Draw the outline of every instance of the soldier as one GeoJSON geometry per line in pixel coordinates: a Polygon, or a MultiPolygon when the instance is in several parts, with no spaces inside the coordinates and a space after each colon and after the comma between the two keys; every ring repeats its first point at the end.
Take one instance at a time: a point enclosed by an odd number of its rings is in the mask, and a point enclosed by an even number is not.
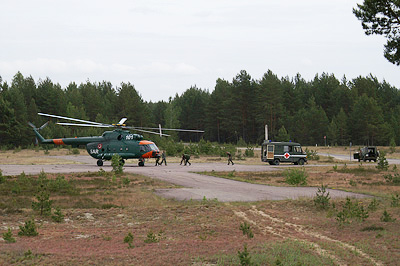
{"type": "Polygon", "coordinates": [[[185,163],[185,154],[182,154],[182,158],[180,164],[181,166],[184,161],[185,163]]]}
{"type": "Polygon", "coordinates": [[[160,158],[159,154],[156,158],[156,161],[155,166],[161,165],[159,162],[160,158]]]}
{"type": "Polygon", "coordinates": [[[184,165],[186,166],[188,162],[190,167],[191,163],[189,162],[190,158],[190,155],[186,154],[184,155],[185,159],[185,164],[184,165]]]}
{"type": "Polygon", "coordinates": [[[227,152],[228,158],[228,166],[231,162],[232,164],[233,166],[234,164],[232,160],[232,156],[230,152],[227,152]]]}
{"type": "Polygon", "coordinates": [[[162,160],[160,164],[161,165],[162,165],[164,161],[165,165],[166,166],[167,166],[166,157],[165,151],[163,151],[161,157],[162,155],[162,160]]]}

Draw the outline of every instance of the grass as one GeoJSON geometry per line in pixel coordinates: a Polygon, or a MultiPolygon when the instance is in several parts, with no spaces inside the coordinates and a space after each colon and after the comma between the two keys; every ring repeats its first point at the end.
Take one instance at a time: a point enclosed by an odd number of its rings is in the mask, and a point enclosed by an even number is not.
{"type": "MultiPolygon", "coordinates": [[[[322,183],[332,188],[366,192],[380,196],[375,207],[364,220],[350,219],[349,223],[339,226],[335,219],[337,213],[345,204],[345,199],[331,199],[328,209],[316,207],[312,198],[303,198],[296,200],[224,203],[211,199],[196,201],[178,201],[162,198],[152,193],[158,189],[176,187],[170,184],[139,175],[126,174],[115,178],[102,171],[69,175],[47,174],[46,178],[51,186],[50,199],[54,200],[53,206],[59,206],[65,219],[63,223],[52,222],[51,217],[38,217],[30,207],[39,181],[37,176],[23,175],[7,178],[0,185],[0,215],[4,234],[10,228],[17,243],[9,244],[0,241],[0,264],[48,265],[57,264],[70,265],[105,264],[154,265],[166,264],[177,265],[240,265],[239,251],[242,255],[246,244],[249,259],[255,265],[326,265],[339,264],[335,258],[348,265],[370,265],[371,261],[352,248],[346,248],[342,243],[355,247],[385,265],[396,265],[400,259],[400,255],[397,251],[400,246],[400,207],[391,205],[393,195],[400,194],[399,187],[385,184],[383,176],[386,172],[359,170],[358,164],[348,165],[345,172],[333,171],[332,165],[315,168],[306,166],[308,186],[320,187],[322,183]],[[19,226],[31,218],[37,223],[39,235],[32,240],[17,235],[19,226]],[[334,255],[335,259],[317,252],[316,245],[334,255]],[[386,222],[381,220],[384,210],[396,221],[386,222]],[[123,240],[130,231],[134,236],[127,245],[123,240]],[[338,242],[309,235],[304,232],[316,233],[338,242]],[[253,237],[248,237],[249,228],[253,237]],[[247,217],[235,215],[239,212],[247,217]]],[[[205,173],[237,180],[264,184],[284,186],[284,172],[230,172],[205,173]]],[[[366,198],[352,202],[366,208],[374,199],[366,198]]],[[[206,161],[209,157],[197,159],[206,161]]],[[[344,165],[338,165],[340,171],[344,165]]]]}

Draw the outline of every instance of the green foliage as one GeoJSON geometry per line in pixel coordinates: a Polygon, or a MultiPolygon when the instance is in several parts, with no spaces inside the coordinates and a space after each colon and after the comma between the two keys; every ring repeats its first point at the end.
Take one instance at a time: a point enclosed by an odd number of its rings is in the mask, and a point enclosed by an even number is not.
{"type": "Polygon", "coordinates": [[[247,266],[252,265],[251,260],[251,256],[247,249],[247,245],[245,244],[244,246],[244,250],[242,251],[239,250],[238,253],[238,257],[240,261],[240,265],[245,266],[247,266]]]}
{"type": "Polygon", "coordinates": [[[337,213],[336,220],[340,223],[338,224],[343,225],[345,223],[349,223],[352,219],[356,219],[358,221],[362,222],[369,217],[368,210],[364,208],[364,207],[361,202],[357,202],[357,201],[354,202],[349,198],[347,196],[345,204],[343,206],[342,210],[337,213]]]}
{"type": "Polygon", "coordinates": [[[387,171],[389,167],[389,164],[385,156],[386,156],[385,152],[381,152],[379,157],[378,159],[378,163],[376,167],[379,170],[387,171]]]}
{"type": "Polygon", "coordinates": [[[373,225],[369,226],[368,226],[361,229],[361,231],[383,231],[384,229],[384,228],[379,226],[373,225]]]}
{"type": "Polygon", "coordinates": [[[395,175],[389,174],[384,175],[384,178],[387,183],[390,183],[394,185],[400,185],[400,174],[398,173],[393,174],[395,175]]]}
{"type": "Polygon", "coordinates": [[[118,154],[113,154],[111,161],[111,164],[113,168],[113,172],[116,174],[122,174],[123,172],[123,162],[122,157],[118,154]]]}
{"type": "Polygon", "coordinates": [[[53,201],[48,198],[50,198],[50,194],[51,193],[47,192],[46,188],[42,183],[39,188],[39,190],[37,194],[36,193],[36,198],[37,202],[33,201],[32,204],[32,209],[38,211],[39,211],[41,216],[47,216],[51,214],[51,210],[53,201]]]}
{"type": "Polygon", "coordinates": [[[254,147],[248,146],[245,151],[245,157],[254,157],[254,147]]]}
{"type": "Polygon", "coordinates": [[[387,39],[387,43],[385,44],[384,55],[387,60],[393,64],[400,65],[400,46],[399,33],[398,29],[400,26],[399,16],[398,12],[400,5],[398,1],[377,0],[373,1],[364,0],[363,4],[357,4],[357,8],[353,8],[354,15],[360,20],[366,35],[373,35],[371,34],[384,35],[387,39]]]}
{"type": "Polygon", "coordinates": [[[373,199],[368,206],[367,210],[368,208],[368,212],[369,211],[373,212],[376,211],[379,204],[379,202],[375,199],[377,198],[373,198],[373,199]]]}
{"type": "Polygon", "coordinates": [[[285,170],[285,174],[284,172],[285,177],[285,181],[287,184],[294,185],[306,185],[307,183],[307,181],[308,175],[303,166],[303,168],[301,170],[299,169],[295,169],[285,170]]]}
{"type": "Polygon", "coordinates": [[[386,209],[385,209],[380,219],[383,222],[394,222],[396,219],[392,217],[392,215],[388,213],[386,209]]]}
{"type": "Polygon", "coordinates": [[[309,160],[313,160],[317,161],[320,160],[320,156],[318,155],[317,151],[313,150],[309,150],[307,147],[305,151],[307,155],[307,159],[309,160]]]}
{"type": "Polygon", "coordinates": [[[329,203],[330,199],[329,192],[326,191],[326,185],[325,187],[322,183],[321,187],[319,187],[317,193],[316,191],[316,195],[313,200],[314,200],[314,204],[319,208],[324,210],[329,208],[329,203]]]}
{"type": "Polygon", "coordinates": [[[38,234],[35,222],[32,218],[31,220],[29,220],[25,221],[25,225],[23,226],[19,226],[20,230],[18,233],[19,236],[37,236],[38,234]]]}
{"type": "Polygon", "coordinates": [[[2,170],[0,168],[0,184],[4,183],[6,180],[6,176],[5,178],[2,174],[2,170]]]}
{"type": "Polygon", "coordinates": [[[163,232],[161,229],[158,234],[155,234],[151,229],[147,234],[147,236],[145,240],[143,241],[146,243],[156,243],[160,241],[163,237],[163,232]]]}
{"type": "Polygon", "coordinates": [[[393,194],[391,197],[391,206],[394,207],[399,207],[400,205],[400,195],[398,194],[393,194]]]}
{"type": "Polygon", "coordinates": [[[11,228],[8,228],[8,231],[2,234],[3,238],[6,242],[7,243],[15,243],[16,241],[12,234],[11,228]]]}
{"type": "Polygon", "coordinates": [[[249,224],[246,222],[242,223],[241,222],[239,229],[240,227],[240,229],[243,233],[243,235],[245,235],[250,239],[254,237],[254,235],[249,224]]]}
{"type": "Polygon", "coordinates": [[[124,243],[127,243],[128,244],[128,248],[134,248],[133,242],[134,238],[132,233],[130,231],[124,238],[124,243]]]}
{"type": "Polygon", "coordinates": [[[51,217],[54,222],[59,223],[60,223],[64,221],[64,214],[62,214],[61,209],[62,208],[56,207],[55,210],[54,214],[51,217]]]}

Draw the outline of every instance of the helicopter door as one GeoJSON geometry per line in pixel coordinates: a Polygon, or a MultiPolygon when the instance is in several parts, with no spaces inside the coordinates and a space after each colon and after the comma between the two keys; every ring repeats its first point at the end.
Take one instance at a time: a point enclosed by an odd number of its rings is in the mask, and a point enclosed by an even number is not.
{"type": "Polygon", "coordinates": [[[274,145],[268,145],[267,148],[267,159],[269,159],[273,160],[274,158],[274,145]]]}

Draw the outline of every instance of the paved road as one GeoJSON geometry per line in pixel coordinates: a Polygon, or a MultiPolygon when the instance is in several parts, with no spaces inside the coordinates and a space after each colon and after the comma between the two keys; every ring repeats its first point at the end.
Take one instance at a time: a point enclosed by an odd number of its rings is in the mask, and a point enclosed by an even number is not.
{"type": "MultiPolygon", "coordinates": [[[[273,171],[287,167],[283,165],[279,166],[261,165],[246,165],[238,164],[228,166],[224,163],[196,163],[189,166],[182,166],[176,163],[168,164],[168,166],[159,166],[155,167],[152,163],[148,163],[145,167],[139,167],[136,165],[125,165],[124,172],[141,174],[182,186],[182,188],[168,189],[161,189],[156,191],[157,194],[167,198],[173,198],[179,200],[189,200],[216,199],[223,202],[234,201],[248,201],[271,200],[296,199],[303,197],[314,197],[318,189],[314,187],[278,187],[246,183],[204,175],[197,174],[194,172],[215,171],[273,171]]],[[[47,173],[95,172],[99,170],[95,160],[88,156],[78,156],[63,156],[62,159],[81,162],[81,164],[49,165],[0,165],[3,175],[18,175],[24,171],[27,174],[36,174],[43,170],[47,173]]],[[[365,197],[364,195],[336,190],[329,190],[331,197],[365,197]]],[[[107,171],[111,171],[111,167],[110,162],[105,162],[103,169],[107,171]]]]}

